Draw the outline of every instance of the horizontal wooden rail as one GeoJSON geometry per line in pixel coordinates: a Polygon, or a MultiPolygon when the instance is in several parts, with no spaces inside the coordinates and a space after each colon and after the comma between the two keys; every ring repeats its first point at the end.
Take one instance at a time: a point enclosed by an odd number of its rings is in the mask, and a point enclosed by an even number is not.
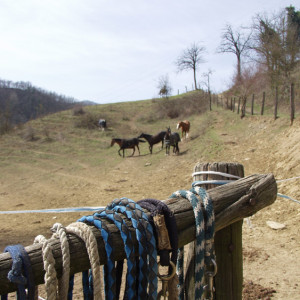
{"type": "MultiPolygon", "coordinates": [[[[216,229],[217,231],[237,221],[254,214],[258,211],[274,202],[277,196],[277,185],[273,174],[259,175],[252,175],[212,189],[207,192],[213,201],[216,220],[216,229]]],[[[172,199],[163,200],[175,214],[179,237],[179,247],[185,245],[194,240],[195,236],[195,221],[192,208],[188,200],[182,198],[172,199]]],[[[84,242],[79,238],[73,235],[68,234],[68,238],[70,247],[71,263],[71,274],[80,272],[89,268],[89,261],[84,242]]],[[[35,283],[40,284],[44,283],[44,275],[41,245],[34,244],[25,248],[29,255],[33,270],[35,283]]],[[[3,252],[0,256],[0,294],[16,291],[16,285],[9,282],[7,275],[12,265],[12,260],[10,254],[3,252]]],[[[115,251],[114,254],[115,260],[120,260],[126,257],[123,248],[123,242],[119,232],[115,225],[109,223],[108,228],[112,234],[112,239],[115,251]]],[[[62,256],[58,239],[51,239],[50,242],[53,248],[53,254],[56,261],[56,268],[59,278],[62,273],[62,256]]],[[[106,254],[103,241],[99,230],[93,227],[93,231],[97,239],[101,264],[106,263],[106,254]]],[[[138,245],[135,236],[135,231],[128,220],[127,223],[133,234],[134,243],[137,251],[138,245]]]]}

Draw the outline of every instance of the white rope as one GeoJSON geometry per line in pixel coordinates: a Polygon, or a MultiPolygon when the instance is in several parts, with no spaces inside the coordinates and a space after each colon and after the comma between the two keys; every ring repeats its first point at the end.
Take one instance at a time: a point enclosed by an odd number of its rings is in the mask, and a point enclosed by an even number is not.
{"type": "Polygon", "coordinates": [[[226,173],[214,171],[198,171],[200,172],[196,172],[192,173],[192,175],[193,177],[199,175],[206,175],[204,174],[211,175],[219,175],[225,177],[231,178],[240,179],[241,177],[234,175],[226,173]]]}
{"type": "Polygon", "coordinates": [[[89,257],[93,278],[93,284],[94,300],[102,300],[101,288],[102,284],[102,280],[100,272],[100,262],[98,250],[97,243],[96,239],[90,227],[84,223],[79,222],[72,223],[66,227],[66,232],[74,234],[81,238],[85,243],[89,257]]]}
{"type": "Polygon", "coordinates": [[[299,179],[300,177],[299,175],[298,177],[294,177],[286,179],[278,180],[275,182],[279,183],[292,180],[297,179],[299,179]]]}
{"type": "MultiPolygon", "coordinates": [[[[57,276],[55,268],[55,259],[54,259],[51,246],[47,239],[42,235],[39,235],[35,238],[34,243],[38,243],[42,244],[42,252],[45,274],[44,278],[47,296],[47,300],[57,300],[57,276]]],[[[38,295],[38,293],[36,290],[36,295],[38,295]]]]}
{"type": "Polygon", "coordinates": [[[60,245],[62,253],[62,276],[58,281],[58,294],[59,300],[67,300],[68,294],[69,283],[70,271],[70,256],[69,245],[67,237],[66,230],[63,226],[63,225],[59,223],[55,223],[51,229],[54,233],[52,237],[55,238],[59,238],[60,242],[60,245]]]}
{"type": "Polygon", "coordinates": [[[62,208],[50,209],[32,210],[26,210],[8,211],[0,211],[0,214],[14,214],[33,213],[60,213],[75,212],[92,211],[96,211],[106,208],[104,207],[77,207],[73,208],[62,208]]]}

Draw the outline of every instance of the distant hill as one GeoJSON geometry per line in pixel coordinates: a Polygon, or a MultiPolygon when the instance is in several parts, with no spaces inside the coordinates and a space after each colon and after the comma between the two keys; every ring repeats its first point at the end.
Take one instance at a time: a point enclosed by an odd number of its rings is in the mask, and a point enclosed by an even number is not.
{"type": "Polygon", "coordinates": [[[85,106],[94,105],[98,105],[98,103],[88,100],[82,100],[84,101],[80,101],[75,104],[85,106]]]}
{"type": "Polygon", "coordinates": [[[15,82],[0,80],[0,133],[7,130],[11,127],[45,115],[53,113],[72,108],[77,104],[76,100],[74,98],[68,97],[44,90],[33,86],[28,82],[15,82]]]}

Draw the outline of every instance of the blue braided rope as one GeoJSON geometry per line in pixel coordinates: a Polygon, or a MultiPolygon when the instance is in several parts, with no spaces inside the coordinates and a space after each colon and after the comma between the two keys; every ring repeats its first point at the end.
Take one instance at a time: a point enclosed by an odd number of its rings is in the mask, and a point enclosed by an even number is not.
{"type": "Polygon", "coordinates": [[[105,210],[94,214],[94,217],[102,218],[106,218],[112,221],[117,227],[120,231],[125,247],[124,247],[127,259],[127,294],[128,300],[136,299],[135,282],[136,273],[135,250],[132,241],[131,234],[125,222],[119,214],[113,211],[109,210],[105,210]]]}
{"type": "Polygon", "coordinates": [[[153,234],[153,230],[150,224],[147,216],[139,205],[132,200],[124,197],[120,199],[115,199],[112,203],[107,206],[107,209],[112,209],[125,215],[131,220],[133,226],[136,230],[136,235],[139,242],[139,254],[140,258],[139,265],[139,300],[144,298],[156,300],[157,296],[157,274],[158,270],[157,259],[157,253],[155,239],[153,234]],[[149,297],[147,294],[147,285],[149,281],[149,297]],[[147,263],[147,253],[149,256],[149,266],[147,263]],[[146,248],[145,250],[144,245],[146,241],[146,248]]]}
{"type": "MultiPolygon", "coordinates": [[[[191,202],[193,209],[195,217],[196,229],[196,245],[195,274],[195,299],[201,299],[203,293],[203,289],[204,283],[203,285],[204,273],[204,261],[205,249],[204,242],[205,238],[204,229],[204,217],[202,212],[201,205],[196,195],[190,191],[180,190],[173,193],[170,198],[182,197],[187,199],[191,202]]],[[[184,300],[183,277],[183,268],[181,269],[177,269],[179,274],[178,273],[179,281],[179,299],[184,300]]],[[[184,255],[183,253],[179,256],[182,257],[182,261],[179,262],[179,266],[183,266],[183,261],[184,255]]]]}
{"type": "Polygon", "coordinates": [[[146,235],[144,229],[141,224],[135,213],[129,209],[128,211],[126,207],[127,206],[117,205],[123,202],[119,201],[121,200],[115,199],[111,204],[107,206],[107,209],[111,209],[117,212],[121,213],[131,220],[133,226],[136,231],[136,236],[139,243],[138,247],[139,253],[139,259],[137,262],[139,267],[138,278],[138,295],[139,299],[144,299],[147,295],[147,257],[147,252],[146,235]]]}
{"type": "Polygon", "coordinates": [[[101,232],[102,237],[104,241],[106,253],[107,255],[107,263],[104,268],[105,272],[105,291],[106,299],[108,300],[112,300],[116,299],[116,284],[115,279],[116,275],[115,264],[113,260],[113,249],[112,244],[110,240],[110,237],[109,232],[106,225],[105,224],[101,219],[96,216],[84,216],[77,221],[82,222],[83,222],[92,224],[96,226],[101,232]]]}
{"type": "MultiPolygon", "coordinates": [[[[195,216],[196,230],[196,246],[195,250],[196,254],[195,261],[195,299],[202,299],[204,290],[203,288],[204,278],[205,264],[210,264],[212,258],[215,258],[213,249],[214,227],[214,215],[212,202],[203,188],[198,187],[194,187],[189,190],[190,191],[180,190],[172,194],[170,198],[182,197],[187,199],[191,202],[195,216]],[[204,214],[202,211],[202,203],[204,208],[204,214]]],[[[179,279],[179,299],[184,300],[183,277],[183,267],[184,255],[183,248],[179,249],[179,254],[177,266],[177,270],[179,279]]]]}

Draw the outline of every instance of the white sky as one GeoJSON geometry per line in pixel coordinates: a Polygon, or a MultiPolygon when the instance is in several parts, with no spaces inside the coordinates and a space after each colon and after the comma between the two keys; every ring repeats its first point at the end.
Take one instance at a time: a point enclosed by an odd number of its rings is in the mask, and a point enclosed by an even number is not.
{"type": "Polygon", "coordinates": [[[101,103],[149,99],[158,96],[157,84],[159,77],[168,75],[174,94],[185,91],[185,87],[191,90],[193,82],[193,72],[177,73],[174,63],[183,50],[195,42],[205,46],[207,51],[204,55],[206,62],[199,67],[198,81],[204,80],[200,76],[210,69],[214,72],[211,77],[211,86],[214,91],[220,91],[226,89],[235,69],[235,58],[233,54],[217,54],[216,49],[220,43],[222,30],[227,22],[236,28],[242,25],[250,25],[253,17],[258,13],[274,13],[287,6],[292,5],[299,9],[299,0],[238,0],[85,0],[0,0],[0,79],[15,81],[29,81],[35,86],[80,100],[89,100],[101,103]]]}

